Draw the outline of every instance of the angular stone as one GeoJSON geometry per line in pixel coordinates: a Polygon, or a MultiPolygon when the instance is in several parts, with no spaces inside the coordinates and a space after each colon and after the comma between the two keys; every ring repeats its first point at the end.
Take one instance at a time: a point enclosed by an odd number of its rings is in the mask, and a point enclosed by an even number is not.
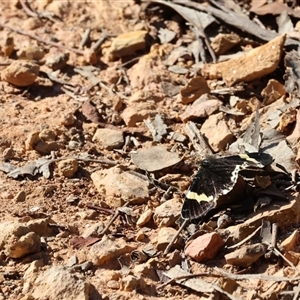
{"type": "Polygon", "coordinates": [[[39,65],[33,63],[28,61],[18,60],[17,61],[13,61],[12,64],[5,69],[1,72],[1,78],[2,80],[10,83],[20,87],[25,87],[30,85],[34,83],[39,73],[39,65]]]}
{"type": "Polygon", "coordinates": [[[158,227],[165,227],[174,226],[177,219],[180,217],[181,213],[182,204],[181,200],[177,198],[173,198],[173,199],[167,201],[160,205],[160,206],[156,207],[155,212],[153,217],[154,221],[158,227]]]}
{"type": "Polygon", "coordinates": [[[114,39],[111,46],[110,51],[110,55],[114,58],[126,56],[134,54],[135,51],[139,50],[143,50],[146,46],[146,41],[145,39],[148,32],[144,31],[140,30],[142,31],[137,31],[129,32],[121,34],[114,39]]]}
{"type": "Polygon", "coordinates": [[[154,104],[148,103],[137,103],[133,106],[129,106],[125,108],[121,115],[122,119],[123,119],[127,126],[132,127],[136,126],[138,122],[141,122],[149,117],[153,116],[157,114],[157,107],[154,106],[154,104]]]}
{"type": "Polygon", "coordinates": [[[281,242],[280,247],[281,250],[284,251],[290,251],[299,252],[300,250],[299,239],[300,241],[300,233],[299,229],[295,229],[292,234],[288,236],[285,240],[281,242]]]}
{"type": "Polygon", "coordinates": [[[7,256],[13,258],[20,258],[33,253],[39,252],[41,248],[41,244],[40,237],[36,234],[34,232],[30,232],[26,234],[19,237],[12,235],[6,242],[5,249],[4,251],[7,256]]]}
{"type": "Polygon", "coordinates": [[[235,46],[239,43],[240,43],[241,39],[237,34],[221,34],[223,33],[219,34],[212,40],[211,46],[216,54],[218,55],[222,55],[235,46]]]}
{"type": "Polygon", "coordinates": [[[61,267],[54,266],[40,274],[34,282],[33,287],[32,296],[36,299],[49,299],[72,300],[86,300],[90,299],[89,294],[90,287],[90,283],[78,278],[65,269],[61,267]]]}
{"type": "MultiPolygon", "coordinates": [[[[148,190],[149,182],[131,173],[122,171],[119,167],[115,167],[105,170],[100,170],[95,172],[91,174],[91,177],[95,186],[99,192],[103,195],[110,196],[114,198],[121,197],[122,201],[128,201],[134,204],[141,204],[146,202],[149,198],[149,192],[148,190]]],[[[119,203],[114,202],[106,203],[114,207],[120,207],[119,203]]],[[[106,198],[109,200],[109,197],[106,198]]]]}
{"type": "Polygon", "coordinates": [[[203,66],[202,71],[202,75],[207,78],[213,79],[222,78],[229,87],[239,82],[249,82],[271,73],[276,70],[281,59],[284,44],[286,37],[284,34],[275,38],[266,44],[249,51],[238,57],[227,61],[214,64],[208,64],[203,66]]]}
{"type": "Polygon", "coordinates": [[[225,255],[226,262],[229,264],[246,268],[247,267],[251,265],[256,261],[263,255],[266,253],[267,249],[267,245],[259,243],[257,244],[245,245],[245,246],[230,253],[225,255]]]}
{"type": "Polygon", "coordinates": [[[134,163],[140,168],[149,172],[161,170],[165,168],[170,167],[175,165],[181,161],[181,159],[177,153],[173,152],[169,152],[165,146],[156,146],[148,148],[140,149],[136,153],[132,153],[131,157],[134,163]]]}
{"type": "Polygon", "coordinates": [[[109,150],[121,148],[122,147],[124,143],[124,139],[122,131],[112,129],[104,128],[98,128],[93,137],[92,141],[97,143],[104,148],[109,150]]]}
{"type": "Polygon", "coordinates": [[[102,240],[98,242],[91,246],[88,256],[91,261],[97,266],[100,266],[108,262],[116,259],[120,256],[126,253],[128,253],[136,249],[136,246],[129,244],[122,238],[116,238],[110,237],[105,235],[102,239],[102,240]]]}
{"type": "Polygon", "coordinates": [[[137,226],[141,227],[150,221],[153,215],[153,210],[151,209],[147,209],[146,211],[142,213],[136,223],[137,225],[137,226]]]}
{"type": "Polygon", "coordinates": [[[218,233],[214,232],[210,233],[208,233],[201,236],[200,236],[187,245],[185,249],[185,255],[190,257],[194,260],[198,262],[201,262],[209,260],[214,258],[223,245],[224,243],[222,238],[218,233]]]}
{"type": "Polygon", "coordinates": [[[201,101],[196,100],[192,105],[187,106],[187,107],[183,114],[180,115],[180,117],[183,122],[188,122],[186,121],[190,120],[198,118],[204,118],[212,114],[219,109],[219,107],[223,104],[220,100],[214,99],[213,100],[201,101]]]}
{"type": "Polygon", "coordinates": [[[235,140],[235,136],[233,134],[230,130],[225,120],[225,116],[222,112],[220,113],[211,115],[203,124],[200,130],[201,133],[207,138],[210,145],[215,152],[218,152],[223,150],[230,144],[235,140]]]}

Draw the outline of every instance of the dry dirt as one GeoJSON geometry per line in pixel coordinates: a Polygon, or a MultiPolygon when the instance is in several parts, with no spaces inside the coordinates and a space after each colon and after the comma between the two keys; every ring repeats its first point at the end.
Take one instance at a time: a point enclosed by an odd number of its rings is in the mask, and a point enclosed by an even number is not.
{"type": "MultiPolygon", "coordinates": [[[[262,90],[270,79],[282,78],[282,59],[272,74],[244,85],[249,90],[229,103],[229,95],[235,93],[234,87],[227,87],[222,79],[200,78],[193,92],[182,89],[197,73],[197,67],[191,68],[195,62],[189,51],[182,49],[178,57],[172,51],[181,46],[187,48],[195,38],[182,18],[169,8],[156,5],[149,6],[139,1],[5,1],[1,1],[0,62],[1,74],[0,89],[0,137],[1,161],[18,167],[41,158],[58,159],[50,165],[51,175],[48,179],[40,173],[34,176],[26,175],[13,178],[0,171],[0,211],[1,229],[4,233],[7,224],[27,224],[31,221],[43,219],[51,230],[46,234],[40,224],[41,250],[15,258],[8,254],[7,247],[0,244],[0,299],[96,299],[230,299],[221,293],[213,292],[202,293],[174,284],[157,289],[161,283],[156,271],[164,271],[183,261],[184,241],[178,243],[168,256],[161,255],[166,245],[156,248],[161,228],[158,221],[152,218],[152,214],[163,202],[162,197],[172,199],[180,208],[198,162],[206,153],[226,151],[228,145],[234,142],[249,124],[251,114],[262,97],[255,98],[258,90],[262,90]],[[122,171],[142,174],[143,183],[136,183],[140,193],[146,189],[147,197],[133,202],[116,193],[111,177],[106,177],[103,188],[98,188],[90,175],[98,169],[102,175],[117,164],[122,171]],[[131,153],[158,145],[164,145],[169,151],[177,153],[177,157],[166,157],[161,161],[167,165],[161,168],[156,161],[150,161],[151,176],[175,188],[169,193],[154,182],[145,184],[145,172],[132,162],[131,153]],[[113,253],[101,261],[90,251],[103,237],[93,233],[94,240],[85,240],[78,238],[99,225],[98,234],[105,227],[119,206],[128,202],[130,212],[120,215],[105,234],[114,241],[111,245],[103,243],[102,248],[122,248],[120,254],[113,253]],[[185,128],[185,122],[190,119],[201,125],[213,113],[217,117],[200,130],[215,131],[216,140],[208,138],[210,146],[197,156],[194,142],[189,141],[185,128]],[[89,287],[76,286],[75,281],[65,279],[71,290],[57,292],[58,281],[37,277],[54,266],[65,267],[68,273],[86,283],[89,287]],[[24,80],[31,80],[29,74],[12,84],[3,72],[14,61],[20,62],[26,54],[26,60],[35,64],[29,67],[30,75],[40,69],[33,77],[34,83],[24,84],[24,80]],[[130,32],[138,40],[145,30],[150,34],[144,42],[135,44],[129,51],[129,56],[113,48],[113,41],[117,35],[130,32]],[[161,115],[168,132],[156,141],[143,120],[153,120],[156,115],[161,115]],[[222,91],[213,93],[211,106],[204,107],[181,116],[190,102],[213,90],[222,91]],[[75,174],[65,175],[59,159],[74,157],[79,166],[75,174]],[[133,250],[140,251],[149,246],[154,256],[139,264],[130,257],[133,250]],[[159,43],[158,34],[159,28],[167,28],[175,34],[171,42],[159,43]],[[135,223],[139,216],[149,210],[149,221],[139,227],[135,223]],[[242,114],[228,114],[220,109],[222,102],[228,109],[233,107],[242,114]],[[98,128],[113,129],[97,139],[93,137],[98,128]],[[90,66],[85,77],[75,68],[90,66]],[[87,28],[91,30],[84,46],[80,46],[87,28]],[[89,153],[89,159],[78,159],[78,155],[89,153]],[[87,269],[81,269],[80,265],[92,261],[87,269]],[[178,134],[178,139],[167,137],[172,132],[178,134]],[[102,36],[104,41],[95,48],[95,44],[102,36]],[[135,214],[134,222],[130,224],[130,213],[135,214]],[[169,66],[177,65],[176,71],[170,71],[169,66]],[[61,65],[52,64],[51,59],[57,63],[60,57],[61,65]],[[35,132],[38,140],[33,139],[35,132]],[[100,208],[111,209],[107,212],[100,208]],[[196,96],[191,100],[194,91],[196,96]]],[[[237,288],[235,281],[219,278],[218,285],[239,299],[257,299],[266,295],[270,297],[292,287],[284,283],[263,282],[258,279],[237,288]],[[254,292],[259,282],[260,294],[254,292]],[[254,291],[247,295],[249,288],[254,291]]],[[[231,272],[241,271],[226,264],[222,251],[216,260],[201,264],[191,262],[193,273],[211,271],[215,265],[231,272]]],[[[282,271],[281,277],[290,274],[276,258],[274,264],[264,263],[255,265],[248,273],[274,274],[282,271]]],[[[297,111],[291,104],[290,113],[281,133],[289,135],[295,123],[297,111]]],[[[178,229],[179,225],[175,223],[180,211],[173,221],[167,217],[168,227],[178,229]]],[[[289,235],[297,224],[289,224],[289,229],[284,230],[285,237],[289,235]]],[[[264,43],[251,40],[248,46],[254,48],[264,43]]],[[[278,100],[285,93],[281,83],[278,100]]],[[[57,276],[63,281],[68,275],[57,276]]],[[[8,239],[4,244],[14,243],[8,239]]],[[[245,39],[243,49],[247,47],[245,39]]]]}

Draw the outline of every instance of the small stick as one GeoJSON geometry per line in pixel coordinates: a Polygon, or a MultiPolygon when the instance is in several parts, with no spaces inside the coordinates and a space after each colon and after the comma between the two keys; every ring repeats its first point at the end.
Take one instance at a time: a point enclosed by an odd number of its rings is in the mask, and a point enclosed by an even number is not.
{"type": "Polygon", "coordinates": [[[251,239],[254,235],[255,236],[258,231],[261,230],[262,226],[259,226],[255,231],[244,239],[238,243],[231,246],[227,247],[227,249],[233,249],[238,247],[243,244],[247,241],[251,239]]]}
{"type": "Polygon", "coordinates": [[[15,29],[10,26],[3,23],[1,23],[0,26],[4,28],[8,29],[21,35],[27,36],[42,43],[55,47],[71,52],[73,52],[76,54],[84,56],[84,52],[77,49],[67,47],[63,45],[47,40],[45,40],[35,34],[33,34],[17,29],[15,29]]]}
{"type": "Polygon", "coordinates": [[[175,241],[178,237],[182,230],[185,228],[189,221],[188,219],[184,219],[184,221],[181,226],[178,230],[176,234],[170,242],[166,248],[163,254],[166,255],[168,254],[175,241]]]}
{"type": "MultiPolygon", "coordinates": [[[[120,212],[121,211],[117,210],[111,219],[100,234],[101,235],[107,234],[105,233],[107,232],[109,228],[112,224],[117,218],[119,216],[120,212]]],[[[124,207],[128,206],[129,202],[127,202],[122,206],[124,207]]]]}
{"type": "Polygon", "coordinates": [[[90,36],[91,30],[91,28],[87,28],[85,31],[85,33],[84,33],[81,41],[79,47],[80,49],[84,49],[83,48],[87,42],[90,36]]]}

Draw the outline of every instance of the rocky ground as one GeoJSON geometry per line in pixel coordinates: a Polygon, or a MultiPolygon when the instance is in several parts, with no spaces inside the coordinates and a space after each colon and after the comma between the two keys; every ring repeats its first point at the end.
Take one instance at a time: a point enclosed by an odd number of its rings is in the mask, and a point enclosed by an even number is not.
{"type": "Polygon", "coordinates": [[[0,93],[0,299],[44,300],[49,299],[273,299],[299,299],[299,240],[300,208],[297,190],[300,128],[299,101],[299,8],[291,1],[223,1],[198,4],[191,1],[70,1],[19,1],[0,2],[0,66],[1,70],[0,93]],[[211,155],[227,155],[245,152],[256,152],[260,150],[273,155],[272,173],[262,173],[263,167],[256,168],[250,184],[254,191],[263,190],[263,195],[238,196],[233,205],[221,207],[200,221],[191,221],[168,248],[183,221],[180,216],[184,198],[202,159],[211,155]]]}

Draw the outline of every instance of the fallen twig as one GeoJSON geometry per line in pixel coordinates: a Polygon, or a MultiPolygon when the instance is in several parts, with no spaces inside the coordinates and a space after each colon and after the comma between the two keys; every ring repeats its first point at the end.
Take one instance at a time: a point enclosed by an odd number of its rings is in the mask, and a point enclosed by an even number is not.
{"type": "Polygon", "coordinates": [[[190,220],[186,219],[184,221],[173,238],[168,245],[165,250],[163,254],[166,255],[168,254],[175,241],[178,237],[182,230],[185,228],[189,221],[190,220]]]}
{"type": "Polygon", "coordinates": [[[69,52],[72,52],[83,56],[84,54],[84,52],[83,51],[65,46],[58,43],[53,42],[49,40],[46,40],[42,38],[35,34],[31,34],[31,33],[16,29],[10,26],[3,23],[1,23],[0,26],[2,26],[4,28],[8,29],[21,35],[27,36],[42,43],[55,47],[65,50],[69,52]]]}
{"type": "MultiPolygon", "coordinates": [[[[117,210],[111,219],[107,224],[103,230],[100,234],[100,236],[106,234],[106,232],[107,232],[109,228],[112,224],[117,218],[120,214],[120,212],[121,211],[117,210]]],[[[124,207],[128,206],[129,202],[127,202],[122,206],[124,207]]]]}

